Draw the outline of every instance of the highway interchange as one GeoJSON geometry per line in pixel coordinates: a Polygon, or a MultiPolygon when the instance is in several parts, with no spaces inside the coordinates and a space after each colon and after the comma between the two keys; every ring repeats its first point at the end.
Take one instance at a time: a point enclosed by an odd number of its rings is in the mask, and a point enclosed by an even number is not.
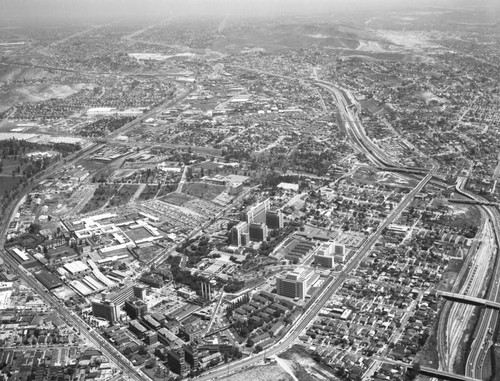
{"type": "MultiPolygon", "coordinates": [[[[302,331],[308,326],[331,297],[341,286],[350,274],[358,265],[378,239],[384,229],[392,223],[413,199],[435,175],[437,168],[433,168],[401,202],[368,239],[346,265],[337,277],[328,277],[318,292],[310,301],[304,313],[282,339],[264,353],[255,354],[251,356],[215,369],[197,378],[199,380],[207,381],[232,374],[250,366],[263,361],[265,356],[269,357],[280,353],[288,348],[299,336],[302,331]]],[[[348,101],[341,92],[332,85],[322,82],[321,86],[333,92],[343,118],[352,130],[352,136],[356,137],[356,141],[361,150],[377,165],[387,167],[387,158],[381,159],[373,151],[380,153],[376,146],[367,148],[360,141],[367,140],[359,127],[359,120],[354,117],[348,106],[348,101]]],[[[415,170],[409,169],[411,174],[415,170]]],[[[396,165],[390,162],[389,166],[396,165]]],[[[418,173],[423,172],[418,169],[418,173]]]]}
{"type": "MultiPolygon", "coordinates": [[[[409,204],[415,196],[435,176],[437,169],[411,168],[401,167],[396,163],[367,138],[356,113],[360,106],[352,102],[353,98],[329,83],[317,81],[314,84],[328,91],[332,94],[345,125],[348,136],[352,143],[372,161],[375,165],[383,170],[394,170],[416,175],[425,175],[415,188],[408,194],[361,247],[340,273],[329,276],[315,296],[310,300],[305,311],[280,341],[265,351],[214,369],[197,378],[199,380],[210,380],[226,376],[263,361],[265,357],[269,357],[280,353],[290,347],[303,331],[313,320],[321,309],[338,289],[366,255],[388,225],[392,223],[409,204]]],[[[36,291],[46,303],[52,306],[69,325],[77,328],[84,337],[102,351],[130,380],[145,380],[145,375],[135,367],[108,342],[101,336],[90,328],[80,317],[65,308],[61,302],[43,288],[40,283],[25,271],[6,251],[2,250],[3,259],[19,274],[20,278],[36,291]]],[[[484,362],[492,341],[491,333],[495,330],[500,312],[488,308],[482,315],[466,366],[466,375],[473,378],[482,378],[484,362]]],[[[7,227],[19,201],[34,185],[26,189],[9,207],[0,227],[0,246],[4,246],[7,227]]],[[[494,235],[497,248],[500,235],[499,226],[500,216],[497,209],[483,206],[493,227],[490,232],[483,234],[494,235]]],[[[136,126],[140,121],[157,113],[160,109],[156,108],[112,134],[116,136],[136,126]]],[[[500,301],[500,287],[496,280],[486,296],[491,300],[500,301]]],[[[99,144],[90,149],[82,151],[72,157],[68,164],[73,163],[97,149],[99,144]]],[[[481,199],[462,190],[461,186],[457,186],[457,191],[469,198],[477,200],[481,199]]],[[[47,170],[44,176],[38,178],[38,182],[54,173],[55,168],[47,170]]],[[[497,263],[494,272],[494,279],[500,279],[500,267],[497,263]]],[[[473,289],[477,294],[478,281],[470,280],[473,289]]],[[[178,102],[187,96],[187,92],[170,104],[178,102]]],[[[479,270],[481,274],[485,270],[479,270]]]]}

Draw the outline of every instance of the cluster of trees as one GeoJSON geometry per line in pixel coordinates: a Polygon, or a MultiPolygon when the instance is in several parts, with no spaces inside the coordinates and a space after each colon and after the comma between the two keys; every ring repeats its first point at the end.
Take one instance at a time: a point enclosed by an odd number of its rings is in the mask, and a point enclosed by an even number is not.
{"type": "Polygon", "coordinates": [[[418,375],[420,374],[421,370],[420,364],[418,363],[417,363],[412,366],[414,367],[409,367],[406,372],[404,376],[404,381],[411,381],[415,380],[418,375]]]}
{"type": "Polygon", "coordinates": [[[222,154],[226,162],[235,161],[241,161],[250,160],[250,154],[247,150],[242,147],[227,146],[222,149],[222,154]]]}
{"type": "Polygon", "coordinates": [[[209,245],[209,238],[203,235],[196,243],[196,240],[191,240],[185,243],[178,251],[184,254],[188,257],[187,265],[192,267],[199,263],[203,258],[207,257],[212,249],[212,245],[209,245]]]}
{"type": "Polygon", "coordinates": [[[19,140],[12,138],[12,139],[0,141],[0,157],[5,159],[9,156],[18,159],[18,155],[24,155],[32,151],[49,150],[54,150],[61,153],[63,157],[68,155],[77,151],[81,148],[79,144],[63,143],[52,143],[42,144],[28,141],[24,140],[19,140]]]}
{"type": "Polygon", "coordinates": [[[234,293],[239,291],[244,287],[245,283],[245,281],[236,279],[234,278],[232,278],[228,280],[229,281],[225,284],[224,289],[225,291],[229,293],[234,293]]]}
{"type": "Polygon", "coordinates": [[[192,274],[189,270],[184,270],[177,266],[177,267],[172,266],[171,271],[174,282],[183,284],[189,287],[193,290],[197,292],[201,291],[201,282],[206,280],[205,279],[192,274]]]}
{"type": "Polygon", "coordinates": [[[86,137],[102,137],[122,127],[126,124],[132,121],[136,117],[118,117],[120,118],[112,117],[108,117],[96,121],[86,126],[78,132],[79,134],[86,137]]]}

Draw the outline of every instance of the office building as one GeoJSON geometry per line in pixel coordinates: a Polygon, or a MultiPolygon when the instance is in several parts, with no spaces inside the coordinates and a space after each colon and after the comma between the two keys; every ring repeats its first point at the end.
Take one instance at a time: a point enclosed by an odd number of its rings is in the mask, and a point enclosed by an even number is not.
{"type": "Polygon", "coordinates": [[[139,299],[144,300],[144,299],[146,292],[145,287],[139,286],[140,285],[137,285],[133,286],[133,291],[134,297],[138,298],[139,299]]]}
{"type": "Polygon", "coordinates": [[[333,247],[333,254],[336,262],[339,263],[344,263],[346,254],[345,245],[338,244],[334,244],[333,247]]]}
{"type": "Polygon", "coordinates": [[[293,298],[297,298],[304,299],[311,285],[315,283],[318,279],[320,275],[315,274],[313,270],[296,269],[284,277],[278,277],[276,280],[276,286],[277,294],[283,296],[293,298]]]}
{"type": "Polygon", "coordinates": [[[273,229],[279,229],[283,228],[284,225],[283,220],[283,214],[279,211],[270,211],[266,212],[266,220],[265,222],[267,227],[273,229]]]}
{"type": "Polygon", "coordinates": [[[144,342],[148,345],[152,345],[158,342],[158,336],[157,332],[153,331],[147,331],[144,336],[144,342]]]}
{"type": "Polygon", "coordinates": [[[147,311],[147,307],[146,303],[139,299],[135,297],[125,301],[124,306],[124,310],[131,319],[139,319],[143,317],[147,311]]]}
{"type": "Polygon", "coordinates": [[[138,320],[131,320],[129,323],[129,327],[130,331],[134,333],[138,338],[142,339],[148,331],[146,327],[141,324],[138,320]]]}
{"type": "Polygon", "coordinates": [[[167,360],[169,368],[174,372],[182,376],[186,375],[190,369],[189,365],[185,362],[185,353],[183,348],[179,347],[174,347],[176,348],[167,349],[167,360]]]}
{"type": "Polygon", "coordinates": [[[112,323],[118,321],[119,313],[117,305],[108,300],[102,300],[100,301],[92,301],[92,312],[94,317],[98,318],[102,318],[112,323]]]}
{"type": "Polygon", "coordinates": [[[267,199],[257,204],[248,210],[246,214],[246,222],[251,223],[261,224],[266,222],[266,214],[270,209],[270,201],[271,200],[267,199]]]}
{"type": "Polygon", "coordinates": [[[246,235],[248,231],[248,223],[243,221],[239,222],[236,226],[232,227],[231,232],[231,244],[237,246],[242,246],[246,245],[246,235]]]}
{"type": "Polygon", "coordinates": [[[334,258],[334,244],[331,242],[327,242],[320,245],[316,251],[314,255],[314,263],[319,266],[327,268],[333,268],[335,263],[334,258]]]}
{"type": "Polygon", "coordinates": [[[267,227],[264,222],[260,224],[256,223],[250,223],[249,226],[249,233],[248,231],[250,241],[258,242],[267,241],[268,231],[267,227]]]}

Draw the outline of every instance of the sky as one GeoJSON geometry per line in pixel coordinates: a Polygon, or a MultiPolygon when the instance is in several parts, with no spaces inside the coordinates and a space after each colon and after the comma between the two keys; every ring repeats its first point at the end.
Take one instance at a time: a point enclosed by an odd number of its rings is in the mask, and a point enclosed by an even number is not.
{"type": "Polygon", "coordinates": [[[485,7],[499,6],[500,1],[495,0],[332,0],[0,0],[0,18],[4,20],[23,20],[27,21],[49,19],[47,20],[62,19],[60,20],[129,17],[158,17],[183,14],[197,15],[216,14],[234,14],[251,16],[305,14],[328,12],[334,12],[340,10],[355,10],[376,9],[381,10],[400,9],[407,7],[441,6],[446,7],[455,5],[469,7],[475,5],[485,7]]]}

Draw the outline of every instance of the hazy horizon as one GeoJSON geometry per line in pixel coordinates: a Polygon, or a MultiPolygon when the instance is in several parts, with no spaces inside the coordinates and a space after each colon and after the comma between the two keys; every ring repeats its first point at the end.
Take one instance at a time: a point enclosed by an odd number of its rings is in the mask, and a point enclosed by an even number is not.
{"type": "Polygon", "coordinates": [[[143,18],[159,18],[177,15],[197,16],[214,15],[268,16],[312,14],[326,12],[366,10],[402,10],[406,8],[451,7],[498,9],[500,2],[493,0],[487,0],[474,3],[466,0],[341,0],[191,0],[64,0],[0,0],[2,10],[0,18],[5,21],[10,21],[14,23],[32,22],[36,20],[59,20],[63,21],[78,20],[87,20],[124,17],[143,18]]]}

